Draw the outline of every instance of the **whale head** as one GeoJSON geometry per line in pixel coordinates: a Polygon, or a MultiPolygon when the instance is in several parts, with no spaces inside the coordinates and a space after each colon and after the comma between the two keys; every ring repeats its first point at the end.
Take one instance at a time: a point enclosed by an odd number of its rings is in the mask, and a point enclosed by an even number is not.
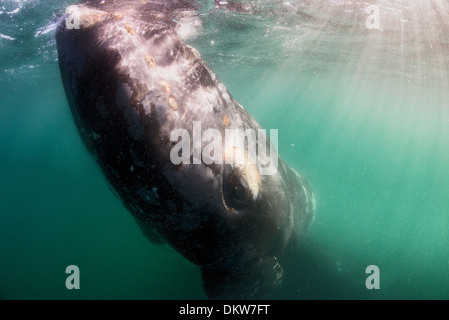
{"type": "Polygon", "coordinates": [[[279,157],[271,139],[252,139],[247,136],[266,138],[260,125],[232,96],[196,50],[185,43],[179,21],[197,21],[197,3],[187,0],[111,1],[90,1],[72,7],[58,28],[56,36],[61,74],[71,112],[82,139],[114,191],[139,224],[144,234],[155,243],[167,243],[188,259],[201,267],[205,291],[210,298],[263,298],[281,283],[283,276],[281,258],[302,239],[313,218],[314,202],[310,186],[279,157]],[[243,144],[227,143],[229,135],[233,133],[247,138],[243,144]],[[261,150],[270,150],[268,170],[265,158],[257,154],[261,150]]]}

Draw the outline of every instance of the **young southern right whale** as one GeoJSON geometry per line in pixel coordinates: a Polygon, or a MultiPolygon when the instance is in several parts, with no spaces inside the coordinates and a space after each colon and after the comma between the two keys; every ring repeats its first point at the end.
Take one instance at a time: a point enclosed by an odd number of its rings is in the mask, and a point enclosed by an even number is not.
{"type": "MultiPolygon", "coordinates": [[[[140,1],[88,0],[71,8],[75,16],[68,17],[59,25],[56,36],[61,75],[75,123],[87,148],[94,157],[108,181],[151,241],[158,243],[165,242],[201,268],[204,288],[209,298],[240,299],[266,298],[270,291],[278,286],[283,275],[280,263],[284,254],[300,242],[313,219],[314,211],[314,198],[310,187],[302,177],[286,165],[276,154],[277,170],[268,175],[263,175],[263,166],[258,159],[243,164],[226,162],[229,152],[223,142],[222,161],[208,162],[190,145],[182,163],[173,163],[173,151],[180,141],[173,139],[173,131],[180,130],[191,137],[200,134],[204,136],[210,127],[224,137],[228,129],[244,132],[261,129],[259,125],[240,104],[236,102],[196,50],[185,44],[176,32],[179,20],[194,13],[199,8],[195,2],[187,0],[154,0],[140,1]]],[[[231,150],[245,159],[251,158],[247,146],[231,150]]],[[[201,151],[210,143],[207,139],[200,142],[201,151]]]]}

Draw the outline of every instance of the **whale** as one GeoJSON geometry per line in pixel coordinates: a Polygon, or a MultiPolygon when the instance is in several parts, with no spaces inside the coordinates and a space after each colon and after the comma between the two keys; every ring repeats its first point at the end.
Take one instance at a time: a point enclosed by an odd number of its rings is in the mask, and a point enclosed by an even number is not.
{"type": "MultiPolygon", "coordinates": [[[[202,149],[208,145],[207,130],[212,129],[224,136],[228,130],[261,132],[262,127],[231,95],[197,50],[186,44],[180,33],[180,23],[186,19],[200,19],[198,12],[201,7],[197,2],[188,0],[122,0],[88,0],[70,7],[59,23],[56,33],[56,41],[61,78],[74,122],[86,147],[106,179],[108,184],[140,227],[145,237],[154,244],[167,244],[201,269],[202,283],[206,296],[210,299],[262,299],[272,296],[285,280],[282,264],[284,256],[295,254],[295,250],[303,241],[315,215],[315,200],[312,189],[304,177],[290,167],[275,153],[277,167],[268,174],[261,174],[266,163],[258,157],[250,157],[248,145],[239,148],[231,144],[231,151],[223,145],[222,161],[206,161],[198,155],[193,143],[182,151],[189,161],[174,162],[171,156],[180,139],[173,136],[173,132],[181,129],[192,137],[200,133],[204,137],[199,143],[202,149]],[[226,161],[231,153],[240,155],[246,162],[226,161]]],[[[273,141],[267,138],[266,143],[267,149],[272,150],[273,141]]]]}

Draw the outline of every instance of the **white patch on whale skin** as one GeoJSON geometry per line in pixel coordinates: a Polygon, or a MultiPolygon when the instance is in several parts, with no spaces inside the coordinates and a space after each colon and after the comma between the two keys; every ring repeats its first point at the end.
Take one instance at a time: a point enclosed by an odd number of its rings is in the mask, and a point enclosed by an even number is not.
{"type": "MultiPolygon", "coordinates": [[[[150,30],[147,23],[125,16],[121,20],[113,21],[103,26],[102,35],[98,42],[118,52],[122,58],[119,66],[124,72],[128,73],[130,78],[136,80],[141,84],[146,85],[150,93],[145,96],[141,101],[144,113],[148,115],[152,114],[152,105],[156,108],[158,116],[167,137],[175,128],[183,127],[182,123],[188,123],[193,120],[204,119],[216,113],[218,109],[224,109],[223,101],[218,97],[222,96],[225,100],[227,105],[233,108],[233,102],[226,89],[217,80],[215,75],[208,69],[213,82],[217,84],[209,87],[201,87],[192,91],[188,86],[191,81],[200,81],[193,77],[195,70],[198,66],[198,62],[173,50],[181,39],[174,31],[165,29],[160,26],[153,26],[153,28],[159,28],[157,37],[162,40],[158,42],[156,49],[153,45],[153,39],[145,39],[144,34],[150,30]],[[177,101],[177,109],[170,108],[170,97],[177,101]],[[133,35],[126,31],[125,25],[134,30],[133,35]],[[169,93],[166,86],[161,86],[161,83],[170,83],[169,93]],[[148,56],[154,61],[154,65],[148,65],[148,56]],[[168,58],[173,59],[172,63],[166,63],[168,58]]],[[[199,54],[192,48],[183,43],[186,54],[190,51],[200,60],[199,54]]],[[[127,97],[131,97],[131,92],[128,92],[127,97]]],[[[123,84],[125,88],[129,89],[127,85],[123,84]]]]}
{"type": "Polygon", "coordinates": [[[224,154],[224,158],[226,163],[232,163],[232,166],[239,171],[243,179],[244,179],[253,199],[256,200],[259,194],[261,179],[256,162],[254,162],[251,156],[243,149],[238,147],[230,146],[226,146],[224,154]],[[243,161],[243,163],[236,163],[235,160],[241,158],[243,161]]]}
{"type": "Polygon", "coordinates": [[[250,191],[254,201],[255,200],[256,200],[259,194],[259,190],[261,181],[261,177],[260,176],[256,165],[252,164],[247,164],[246,166],[245,164],[243,171],[242,171],[244,176],[246,180],[250,191]]]}
{"type": "Polygon", "coordinates": [[[181,39],[185,40],[190,39],[198,35],[202,27],[202,20],[196,15],[194,11],[189,11],[182,17],[177,21],[177,25],[175,31],[181,39]]]}

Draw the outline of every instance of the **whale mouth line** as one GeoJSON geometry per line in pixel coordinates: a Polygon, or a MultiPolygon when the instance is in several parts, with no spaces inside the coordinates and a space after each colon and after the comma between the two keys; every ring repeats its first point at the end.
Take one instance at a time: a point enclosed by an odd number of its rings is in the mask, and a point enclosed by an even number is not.
{"type": "Polygon", "coordinates": [[[226,203],[224,196],[224,193],[222,189],[221,194],[221,199],[223,206],[224,206],[228,213],[234,213],[236,212],[234,208],[229,207],[226,203]]]}

